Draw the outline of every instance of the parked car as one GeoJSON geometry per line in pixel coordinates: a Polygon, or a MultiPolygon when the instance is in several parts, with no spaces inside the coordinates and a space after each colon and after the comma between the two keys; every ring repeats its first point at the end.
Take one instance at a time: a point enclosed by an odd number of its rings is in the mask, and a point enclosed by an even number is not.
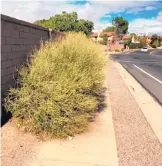
{"type": "Polygon", "coordinates": [[[147,47],[143,47],[142,49],[141,47],[141,52],[148,52],[148,48],[147,47]]]}

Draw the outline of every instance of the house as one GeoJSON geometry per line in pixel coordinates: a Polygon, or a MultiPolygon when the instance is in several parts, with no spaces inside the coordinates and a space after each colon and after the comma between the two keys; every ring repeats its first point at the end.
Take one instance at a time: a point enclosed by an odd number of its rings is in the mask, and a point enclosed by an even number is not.
{"type": "Polygon", "coordinates": [[[122,40],[127,40],[131,39],[131,36],[130,35],[126,35],[122,37],[122,40]]]}
{"type": "Polygon", "coordinates": [[[91,33],[90,38],[94,41],[102,41],[104,36],[107,36],[108,37],[108,41],[114,40],[113,39],[114,32],[96,32],[92,34],[91,33]]]}
{"type": "Polygon", "coordinates": [[[90,38],[94,41],[102,41],[104,36],[105,36],[109,37],[107,39],[107,45],[108,49],[113,50],[111,51],[116,50],[120,50],[124,49],[124,45],[119,42],[122,40],[122,36],[116,36],[114,32],[97,32],[92,34],[91,33],[90,38]]]}
{"type": "Polygon", "coordinates": [[[146,43],[147,41],[147,45],[150,45],[152,36],[147,36],[146,43]]]}

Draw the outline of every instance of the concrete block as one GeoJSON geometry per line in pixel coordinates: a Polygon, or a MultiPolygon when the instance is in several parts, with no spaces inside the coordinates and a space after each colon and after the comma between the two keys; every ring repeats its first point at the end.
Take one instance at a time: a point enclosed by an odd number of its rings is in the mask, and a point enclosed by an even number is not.
{"type": "Polygon", "coordinates": [[[24,40],[19,38],[14,38],[6,37],[6,44],[18,45],[23,44],[24,44],[24,40]]]}
{"type": "Polygon", "coordinates": [[[40,45],[40,40],[39,39],[35,39],[35,44],[40,45]]]}
{"type": "Polygon", "coordinates": [[[3,53],[7,52],[11,52],[11,46],[9,45],[2,45],[1,48],[1,52],[3,53]]]}
{"type": "Polygon", "coordinates": [[[1,61],[4,61],[8,59],[8,58],[7,54],[9,53],[1,53],[1,61]]]}
{"type": "Polygon", "coordinates": [[[15,67],[16,67],[20,65],[21,64],[21,60],[19,59],[14,59],[11,61],[12,65],[10,66],[15,67]]]}
{"type": "Polygon", "coordinates": [[[13,24],[12,23],[12,27],[17,31],[22,32],[24,29],[23,25],[13,24]]]}
{"type": "Polygon", "coordinates": [[[36,29],[35,28],[31,28],[31,33],[36,33],[36,29]]]}
{"type": "Polygon", "coordinates": [[[5,45],[6,43],[6,37],[1,37],[1,45],[5,45]]]}
{"type": "Polygon", "coordinates": [[[11,37],[15,38],[19,38],[19,32],[15,30],[12,28],[8,29],[4,29],[1,34],[1,36],[11,37]]]}
{"type": "Polygon", "coordinates": [[[4,68],[2,69],[1,70],[1,77],[6,76],[4,75],[8,75],[7,72],[8,72],[8,68],[4,68]]]}
{"type": "Polygon", "coordinates": [[[33,39],[24,39],[24,44],[35,44],[35,40],[33,39]]]}
{"type": "Polygon", "coordinates": [[[16,68],[11,66],[12,67],[5,68],[1,70],[1,77],[4,76],[13,74],[16,70],[16,68]]]}
{"type": "Polygon", "coordinates": [[[3,68],[7,68],[11,66],[12,64],[11,65],[11,60],[6,60],[8,61],[3,61],[2,60],[1,65],[2,70],[3,68]]]}
{"type": "Polygon", "coordinates": [[[8,88],[9,90],[9,86],[6,82],[6,84],[1,85],[1,92],[2,97],[3,99],[4,95],[6,95],[8,88]]]}
{"type": "Polygon", "coordinates": [[[11,66],[12,67],[7,68],[7,74],[10,75],[14,73],[15,71],[16,73],[16,68],[11,66]]]}
{"type": "Polygon", "coordinates": [[[35,47],[37,45],[28,45],[28,52],[32,51],[35,47]]]}
{"type": "Polygon", "coordinates": [[[13,79],[12,75],[5,75],[7,76],[2,76],[2,81],[1,79],[2,84],[4,84],[8,82],[13,79]]]}
{"type": "Polygon", "coordinates": [[[20,58],[18,57],[23,57],[25,53],[23,52],[12,52],[8,53],[2,53],[1,55],[1,59],[2,61],[6,60],[10,60],[20,58]]]}
{"type": "Polygon", "coordinates": [[[24,32],[31,32],[31,27],[24,26],[24,32]]]}
{"type": "Polygon", "coordinates": [[[20,32],[20,38],[29,38],[30,37],[30,33],[20,32]]]}
{"type": "Polygon", "coordinates": [[[28,47],[25,45],[12,45],[11,48],[12,48],[12,52],[18,52],[27,51],[28,47]]]}

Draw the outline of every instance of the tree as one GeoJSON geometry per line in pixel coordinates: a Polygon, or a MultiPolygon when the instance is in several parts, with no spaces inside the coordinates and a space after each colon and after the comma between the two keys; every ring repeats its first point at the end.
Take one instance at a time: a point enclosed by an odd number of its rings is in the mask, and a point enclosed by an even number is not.
{"type": "Polygon", "coordinates": [[[112,26],[110,26],[106,28],[102,31],[105,32],[113,32],[114,31],[114,27],[112,26]]]}
{"type": "Polygon", "coordinates": [[[113,23],[115,31],[115,32],[117,35],[126,34],[128,31],[128,26],[129,24],[127,20],[126,20],[122,17],[117,17],[113,19],[113,23]]]}
{"type": "Polygon", "coordinates": [[[134,35],[134,39],[137,40],[138,38],[136,34],[134,33],[130,33],[131,39],[134,35]]]}
{"type": "Polygon", "coordinates": [[[85,19],[81,19],[76,23],[74,31],[78,32],[81,31],[85,33],[87,35],[89,35],[92,31],[94,27],[94,25],[92,21],[84,20],[85,19]]]}
{"type": "Polygon", "coordinates": [[[137,39],[140,43],[142,47],[146,47],[147,45],[147,37],[145,36],[139,36],[137,39]]]}
{"type": "Polygon", "coordinates": [[[106,45],[107,45],[108,37],[106,34],[103,36],[103,41],[102,39],[101,44],[106,45]]]}
{"type": "Polygon", "coordinates": [[[87,35],[89,35],[92,31],[94,27],[94,25],[92,21],[81,19],[79,21],[78,16],[76,12],[68,13],[67,13],[64,11],[60,14],[56,14],[55,16],[48,18],[50,19],[44,20],[46,19],[36,21],[33,23],[40,25],[44,27],[49,28],[62,32],[66,32],[73,31],[78,32],[80,31],[86,34],[87,35]]]}
{"type": "Polygon", "coordinates": [[[150,45],[154,48],[161,46],[160,45],[161,40],[160,36],[159,36],[155,34],[153,36],[152,34],[151,41],[150,45]]]}
{"type": "Polygon", "coordinates": [[[155,48],[159,47],[160,44],[158,40],[155,40],[152,45],[153,48],[155,48]]]}

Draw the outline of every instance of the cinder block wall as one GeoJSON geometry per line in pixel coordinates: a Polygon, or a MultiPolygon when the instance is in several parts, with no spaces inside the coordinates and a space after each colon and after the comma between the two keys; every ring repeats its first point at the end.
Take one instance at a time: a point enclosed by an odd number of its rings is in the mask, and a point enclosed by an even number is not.
{"type": "Polygon", "coordinates": [[[14,86],[14,80],[17,76],[17,69],[26,61],[27,57],[32,50],[33,46],[39,46],[40,42],[40,40],[48,40],[49,38],[49,33],[48,29],[23,21],[3,15],[1,15],[1,92],[2,98],[4,97],[5,93],[9,88],[10,87],[14,86]]]}

